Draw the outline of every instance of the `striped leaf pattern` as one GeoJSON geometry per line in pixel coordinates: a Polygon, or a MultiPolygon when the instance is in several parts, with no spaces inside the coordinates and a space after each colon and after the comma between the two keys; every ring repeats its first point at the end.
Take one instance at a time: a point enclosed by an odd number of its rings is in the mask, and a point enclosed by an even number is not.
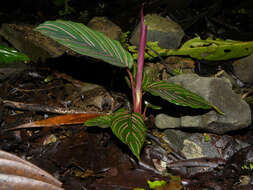
{"type": "Polygon", "coordinates": [[[57,20],[55,21],[48,21],[38,26],[35,30],[40,32],[46,36],[51,38],[63,45],[83,55],[89,56],[98,59],[100,59],[115,66],[131,68],[133,63],[133,59],[130,53],[123,49],[123,48],[119,42],[111,39],[106,36],[100,32],[95,31],[80,23],[73,22],[69,21],[57,20]]]}
{"type": "Polygon", "coordinates": [[[144,120],[141,114],[137,113],[129,113],[129,112],[122,109],[118,111],[113,115],[111,126],[112,131],[123,143],[127,144],[130,149],[135,156],[139,159],[140,159],[140,152],[145,140],[146,136],[146,127],[144,123],[144,120]]]}
{"type": "Polygon", "coordinates": [[[17,61],[25,61],[25,62],[29,61],[29,58],[24,54],[12,48],[7,47],[0,45],[0,64],[7,63],[11,63],[17,61]]]}
{"type": "Polygon", "coordinates": [[[106,128],[110,127],[111,123],[112,115],[106,115],[104,116],[99,116],[88,120],[83,124],[86,126],[97,126],[102,128],[106,128]]]}
{"type": "Polygon", "coordinates": [[[153,81],[155,82],[150,82],[148,85],[147,82],[143,88],[143,90],[148,92],[155,96],[159,96],[164,99],[168,101],[177,105],[184,106],[188,106],[194,108],[210,109],[213,108],[217,109],[216,107],[209,103],[203,98],[197,94],[194,93],[184,88],[179,85],[165,81],[153,81]]]}

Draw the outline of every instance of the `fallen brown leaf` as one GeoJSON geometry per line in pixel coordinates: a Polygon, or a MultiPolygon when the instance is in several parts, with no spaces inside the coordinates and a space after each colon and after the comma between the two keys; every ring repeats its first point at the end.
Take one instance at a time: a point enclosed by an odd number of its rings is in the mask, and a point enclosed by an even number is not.
{"type": "Polygon", "coordinates": [[[24,124],[8,129],[6,129],[6,131],[22,129],[27,128],[47,127],[56,127],[66,125],[82,124],[89,119],[104,115],[106,114],[96,113],[82,113],[80,114],[70,114],[62,115],[46,119],[38,121],[28,123],[24,124]]]}
{"type": "Polygon", "coordinates": [[[49,184],[45,182],[36,180],[29,178],[21,176],[11,175],[4,174],[0,174],[0,189],[3,190],[65,190],[60,187],[54,186],[56,185],[49,184]]]}
{"type": "Polygon", "coordinates": [[[10,153],[0,150],[0,189],[3,190],[59,190],[65,190],[61,188],[62,183],[50,174],[29,162],[18,157],[10,153]]]}
{"type": "MultiPolygon", "coordinates": [[[[0,150],[0,173],[10,174],[14,174],[18,175],[18,169],[21,169],[22,171],[19,171],[21,176],[28,177],[28,175],[26,174],[32,175],[31,171],[34,172],[36,172],[36,176],[41,180],[41,178],[45,179],[47,179],[45,181],[57,186],[61,186],[62,184],[60,181],[55,178],[50,174],[41,169],[33,164],[25,160],[24,160],[13,154],[0,150]],[[41,176],[43,177],[40,178],[40,175],[41,176]]],[[[31,177],[32,178],[36,179],[37,178],[31,177]]]]}

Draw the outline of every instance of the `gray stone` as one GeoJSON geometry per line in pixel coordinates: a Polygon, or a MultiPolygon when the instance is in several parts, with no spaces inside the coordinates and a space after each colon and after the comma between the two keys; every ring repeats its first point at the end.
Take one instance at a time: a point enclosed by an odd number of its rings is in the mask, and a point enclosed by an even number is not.
{"type": "Polygon", "coordinates": [[[179,151],[180,152],[188,159],[205,157],[214,158],[218,158],[227,159],[231,156],[236,152],[242,148],[249,146],[250,145],[246,143],[238,140],[235,140],[234,138],[227,135],[220,136],[213,134],[207,134],[211,140],[207,141],[206,141],[203,133],[188,133],[173,129],[168,129],[163,132],[165,134],[164,139],[175,151],[179,151]]]}
{"type": "Polygon", "coordinates": [[[161,129],[171,128],[175,128],[180,127],[180,118],[168,116],[165,114],[160,114],[156,116],[155,123],[156,126],[161,129]]]}
{"type": "MultiPolygon", "coordinates": [[[[184,32],[182,28],[176,23],[169,19],[161,17],[160,16],[156,14],[152,14],[152,15],[149,14],[145,16],[145,21],[147,24],[147,31],[148,29],[147,36],[147,41],[158,41],[160,47],[166,48],[169,49],[174,49],[178,48],[184,35],[184,32]]],[[[140,24],[138,24],[133,33],[131,37],[130,41],[133,45],[138,46],[139,42],[140,24]]]]}
{"type": "Polygon", "coordinates": [[[185,116],[181,117],[181,126],[184,127],[197,127],[202,125],[202,118],[199,114],[198,116],[185,116]]]}
{"type": "Polygon", "coordinates": [[[107,18],[105,17],[95,17],[91,19],[88,24],[89,27],[95,30],[103,33],[107,36],[112,39],[119,40],[122,34],[122,32],[121,28],[117,25],[115,24],[107,18]]]}
{"type": "MultiPolygon", "coordinates": [[[[182,85],[183,87],[192,91],[200,95],[205,99],[223,111],[224,115],[218,114],[216,111],[212,110],[205,114],[197,116],[186,116],[181,119],[181,123],[180,127],[192,127],[200,130],[214,133],[219,134],[223,134],[227,132],[236,130],[248,127],[251,122],[251,113],[249,105],[241,99],[241,97],[233,92],[231,83],[226,79],[221,78],[203,77],[199,77],[198,75],[188,74],[184,74],[169,78],[169,81],[182,85]]],[[[165,121],[169,123],[169,117],[162,116],[167,119],[165,121]]],[[[156,124],[164,123],[161,121],[157,121],[156,119],[156,124]]]]}
{"type": "Polygon", "coordinates": [[[184,140],[189,138],[192,134],[190,133],[183,132],[179,130],[173,129],[168,129],[164,131],[163,134],[165,134],[164,138],[163,138],[165,141],[167,143],[176,151],[178,152],[182,150],[184,147],[184,140]]]}
{"type": "Polygon", "coordinates": [[[234,73],[242,82],[253,83],[253,73],[252,75],[253,67],[253,54],[250,55],[250,56],[240,59],[236,61],[232,64],[234,71],[234,73]]]}
{"type": "Polygon", "coordinates": [[[35,31],[33,26],[20,24],[21,25],[13,24],[2,24],[1,28],[0,29],[0,35],[4,37],[5,39],[11,43],[13,47],[14,47],[21,52],[27,55],[30,59],[31,60],[35,62],[41,61],[45,61],[46,59],[51,58],[58,57],[64,54],[65,52],[71,55],[73,55],[77,56],[78,54],[66,47],[43,35],[39,32],[35,31]]]}

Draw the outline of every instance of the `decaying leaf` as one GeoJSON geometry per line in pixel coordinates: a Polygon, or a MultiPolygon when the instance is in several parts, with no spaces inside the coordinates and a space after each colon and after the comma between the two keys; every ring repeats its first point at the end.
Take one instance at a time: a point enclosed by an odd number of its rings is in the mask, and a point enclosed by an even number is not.
{"type": "Polygon", "coordinates": [[[46,182],[47,182],[57,186],[61,186],[62,183],[51,175],[33,164],[23,159],[22,159],[15,155],[4,151],[0,150],[0,173],[11,174],[15,174],[16,171],[17,173],[17,168],[21,168],[19,169],[23,170],[23,175],[21,172],[20,174],[25,177],[29,177],[27,175],[29,174],[30,176],[31,172],[29,171],[35,171],[38,176],[38,178],[41,180],[39,177],[39,176],[43,176],[41,177],[46,179],[45,183],[46,182]],[[12,171],[14,167],[14,169],[16,170],[12,171]]]}
{"type": "Polygon", "coordinates": [[[25,177],[13,175],[0,174],[0,184],[1,190],[65,190],[61,188],[44,182],[32,179],[25,177]]]}
{"type": "Polygon", "coordinates": [[[18,162],[10,160],[2,159],[0,159],[0,173],[3,174],[12,175],[16,175],[25,177],[37,180],[43,181],[50,184],[55,185],[59,185],[57,180],[56,182],[55,179],[48,175],[42,170],[36,167],[31,166],[18,162]]]}
{"type": "Polygon", "coordinates": [[[67,125],[82,124],[89,119],[100,116],[104,115],[106,114],[96,113],[83,113],[79,114],[70,114],[62,115],[46,119],[38,121],[28,123],[20,125],[10,129],[7,129],[7,131],[20,129],[29,128],[48,127],[57,127],[65,125],[67,125]]]}
{"type": "Polygon", "coordinates": [[[0,150],[0,189],[3,190],[19,190],[23,189],[28,190],[45,190],[43,189],[52,190],[63,190],[61,187],[62,183],[50,174],[29,162],[7,152],[3,151],[0,150]]]}
{"type": "Polygon", "coordinates": [[[237,58],[250,55],[253,51],[253,42],[251,41],[246,42],[231,40],[213,39],[209,38],[205,40],[203,40],[199,37],[197,37],[190,40],[183,44],[181,48],[177,50],[168,50],[166,54],[168,55],[166,56],[173,55],[187,55],[194,58],[201,60],[217,61],[221,60],[225,60],[237,58]]]}
{"type": "MultiPolygon", "coordinates": [[[[161,56],[170,56],[174,55],[178,56],[182,55],[185,56],[189,56],[193,58],[201,60],[216,61],[233,59],[242,57],[250,55],[253,51],[253,41],[245,41],[247,42],[231,40],[214,39],[208,38],[203,41],[200,37],[196,37],[186,42],[178,49],[166,49],[159,47],[158,42],[146,42],[153,49],[161,56]]],[[[145,55],[145,59],[153,59],[157,56],[151,49],[147,48],[147,52],[145,55]]],[[[137,50],[133,51],[129,50],[134,53],[133,55],[134,59],[137,55],[137,50]]]]}

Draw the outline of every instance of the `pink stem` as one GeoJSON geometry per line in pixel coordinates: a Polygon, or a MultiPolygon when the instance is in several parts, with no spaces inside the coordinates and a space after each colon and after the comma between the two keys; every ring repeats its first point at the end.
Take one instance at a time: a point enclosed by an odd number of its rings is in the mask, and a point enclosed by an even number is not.
{"type": "Polygon", "coordinates": [[[136,102],[135,86],[135,85],[132,74],[128,68],[127,70],[129,77],[132,91],[133,103],[136,102]]]}
{"type": "Polygon", "coordinates": [[[139,44],[138,57],[137,70],[136,81],[136,85],[135,89],[136,97],[134,104],[134,112],[140,113],[141,115],[142,109],[142,91],[141,87],[142,83],[142,77],[144,61],[144,56],[146,43],[147,27],[144,22],[143,9],[142,7],[141,12],[140,31],[140,37],[139,44]]]}

